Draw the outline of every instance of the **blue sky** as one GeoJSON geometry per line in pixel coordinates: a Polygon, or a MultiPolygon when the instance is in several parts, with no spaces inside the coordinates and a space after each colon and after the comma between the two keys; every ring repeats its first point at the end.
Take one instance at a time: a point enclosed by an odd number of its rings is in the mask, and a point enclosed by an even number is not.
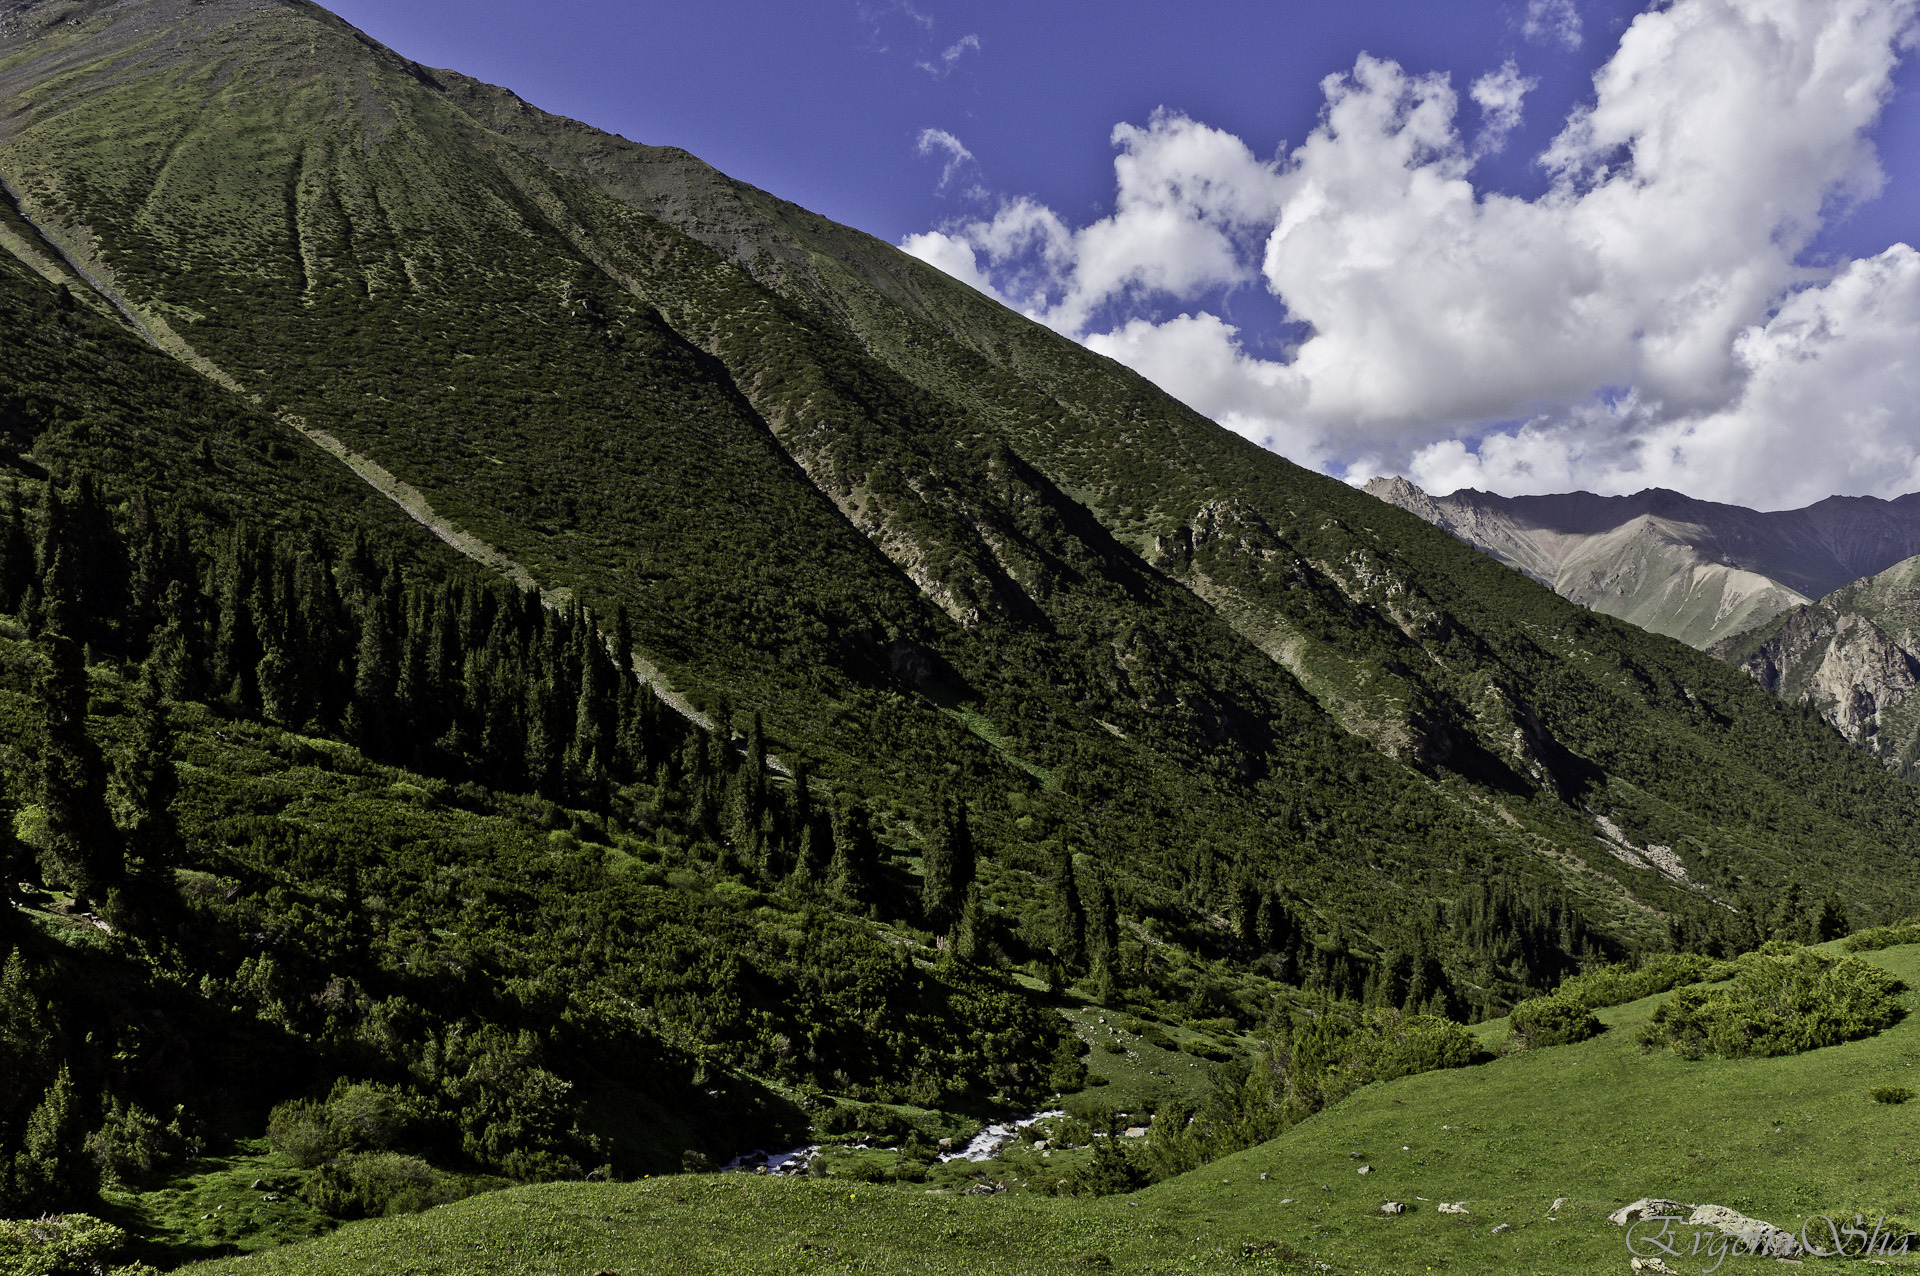
{"type": "Polygon", "coordinates": [[[1053,0],[1043,5],[916,0],[714,1],[696,6],[605,0],[338,0],[329,7],[403,55],[509,86],[538,105],[644,142],[682,145],[732,175],[921,253],[1069,334],[1125,359],[1230,426],[1330,473],[1402,472],[1439,489],[1466,483],[1512,491],[1661,484],[1775,507],[1843,490],[1891,495],[1920,485],[1920,437],[1911,378],[1860,389],[1862,366],[1883,368],[1909,332],[1874,329],[1875,346],[1809,353],[1810,333],[1849,330],[1907,305],[1920,265],[1885,255],[1895,243],[1920,243],[1920,91],[1903,49],[1913,30],[1911,0],[1681,0],[1641,19],[1638,61],[1621,56],[1621,40],[1645,6],[1612,0],[1361,0],[1344,4],[1202,0],[1180,6],[1053,0]],[[1318,254],[1360,253],[1357,227],[1399,221],[1387,241],[1478,272],[1434,265],[1425,290],[1377,281],[1378,313],[1347,305],[1354,277],[1319,278],[1309,264],[1275,258],[1271,236],[1321,177],[1380,162],[1423,104],[1445,117],[1375,192],[1350,190],[1324,215],[1318,254]],[[1838,113],[1838,91],[1766,96],[1792,67],[1744,63],[1759,23],[1812,43],[1832,10],[1849,7],[1880,23],[1882,49],[1860,36],[1858,78],[1886,103],[1878,115],[1745,155],[1755,132],[1794,134],[1806,117],[1838,113]],[[1617,59],[1615,152],[1635,154],[1641,186],[1653,187],[1655,141],[1682,137],[1723,91],[1730,106],[1694,159],[1668,160],[1666,198],[1626,207],[1591,146],[1555,171],[1538,161],[1579,109],[1598,102],[1594,75],[1617,59]],[[1114,162],[1127,151],[1149,159],[1177,194],[1208,164],[1209,181],[1238,184],[1232,213],[1178,196],[1195,233],[1173,245],[1129,231],[1114,162]],[[1761,268],[1739,302],[1652,342],[1648,322],[1752,273],[1714,249],[1747,235],[1761,268]],[[1417,243],[1420,193],[1394,183],[1414,171],[1472,187],[1449,242],[1417,243]],[[1555,276],[1593,268],[1618,295],[1564,348],[1524,348],[1526,330],[1584,305],[1589,288],[1555,276]],[[1364,53],[1395,72],[1348,82],[1351,110],[1384,103],[1391,118],[1377,135],[1329,131],[1325,77],[1354,74],[1364,53]],[[1514,347],[1509,365],[1483,365],[1424,339],[1473,313],[1489,318],[1474,351],[1514,347]],[[1570,264],[1565,244],[1612,236],[1610,219],[1639,229],[1641,247],[1601,266],[1570,264]],[[1236,256],[1167,280],[1141,261],[1093,263],[1094,255],[1191,251],[1236,256]],[[1518,95],[1497,148],[1474,85],[1489,75],[1518,95]],[[1833,451],[1833,414],[1861,422],[1855,462],[1807,467],[1816,442],[1833,451]],[[1861,199],[1866,159],[1823,160],[1857,142],[1877,147],[1883,187],[1861,199]],[[1701,244],[1697,261],[1663,261],[1666,218],[1701,244]],[[1786,232],[1740,212],[1798,183],[1808,186],[1775,213],[1786,232]],[[1719,199],[1686,175],[1738,152],[1719,199]],[[1834,368],[1826,389],[1778,371],[1810,361],[1834,368]],[[1720,83],[1713,65],[1745,66],[1752,83],[1720,83]],[[1552,204],[1559,193],[1592,196],[1578,215],[1552,204]],[[1739,460],[1758,446],[1784,456],[1774,467],[1739,460]],[[1534,243],[1509,262],[1497,250],[1503,236],[1534,243]],[[1321,129],[1320,160],[1295,151],[1321,129]],[[1559,378],[1517,372],[1559,360],[1559,378]],[[1435,98],[1431,73],[1443,74],[1454,98],[1435,98]],[[1114,130],[1137,130],[1117,152],[1114,130]]]}

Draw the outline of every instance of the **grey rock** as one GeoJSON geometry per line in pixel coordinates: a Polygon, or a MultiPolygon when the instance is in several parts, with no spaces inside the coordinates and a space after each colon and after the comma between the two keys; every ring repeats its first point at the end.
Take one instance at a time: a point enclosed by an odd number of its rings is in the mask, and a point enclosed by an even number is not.
{"type": "Polygon", "coordinates": [[[1615,1211],[1608,1216],[1610,1222],[1617,1226],[1624,1227],[1644,1218],[1685,1215],[1692,1207],[1664,1198],[1642,1198],[1615,1211]]]}
{"type": "Polygon", "coordinates": [[[1388,1201],[1381,1206],[1379,1212],[1384,1215],[1394,1216],[1404,1214],[1408,1208],[1404,1203],[1395,1201],[1388,1201]]]}

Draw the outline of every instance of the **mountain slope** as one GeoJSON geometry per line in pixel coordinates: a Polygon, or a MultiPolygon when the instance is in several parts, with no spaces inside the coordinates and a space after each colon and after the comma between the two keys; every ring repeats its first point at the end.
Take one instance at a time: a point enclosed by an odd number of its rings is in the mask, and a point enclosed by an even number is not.
{"type": "Polygon", "coordinates": [[[1761,685],[1788,702],[1809,706],[1853,742],[1877,756],[1897,772],[1911,776],[1920,754],[1920,704],[1912,696],[1920,680],[1920,558],[1914,558],[1844,587],[1714,647],[1714,653],[1753,676],[1761,685]]]}
{"type": "Polygon", "coordinates": [[[1571,896],[1607,943],[1663,942],[1667,919],[1717,916],[1708,899],[1815,878],[1842,886],[1861,910],[1890,906],[1910,888],[1914,796],[1729,669],[1560,601],[1415,519],[1289,464],[1197,416],[1127,371],[1025,321],[888,246],[723,178],[679,151],[638,147],[534,110],[503,91],[407,62],[308,4],[231,0],[0,0],[0,166],[24,226],[163,349],[380,464],[461,529],[603,612],[629,607],[639,652],[702,703],[763,713],[773,751],[877,798],[904,860],[943,786],[966,798],[991,852],[989,885],[1027,955],[1047,952],[1036,886],[1062,849],[1079,848],[1120,887],[1125,912],[1202,951],[1246,962],[1264,941],[1235,924],[1248,888],[1290,890],[1310,919],[1323,972],[1368,969],[1442,898],[1441,943],[1469,1003],[1543,975],[1474,945],[1468,899],[1498,883],[1571,896]],[[1642,851],[1675,847],[1665,874],[1642,851]]]}
{"type": "Polygon", "coordinates": [[[1691,498],[1654,488],[1626,497],[1600,497],[1589,493],[1509,498],[1467,489],[1436,499],[1403,479],[1374,479],[1365,490],[1384,501],[1408,510],[1587,607],[1702,648],[1765,623],[1773,617],[1920,551],[1920,494],[1888,500],[1834,497],[1801,510],[1766,513],[1691,498]]]}

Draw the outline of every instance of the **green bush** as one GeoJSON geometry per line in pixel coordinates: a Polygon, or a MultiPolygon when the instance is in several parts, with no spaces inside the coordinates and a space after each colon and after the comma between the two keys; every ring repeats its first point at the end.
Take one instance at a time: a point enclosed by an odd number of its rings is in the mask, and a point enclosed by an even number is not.
{"type": "Polygon", "coordinates": [[[1475,1039],[1462,1025],[1434,1015],[1408,1015],[1391,1022],[1387,1017],[1369,1018],[1367,1032],[1374,1040],[1372,1080],[1385,1081],[1422,1072],[1463,1066],[1472,1060],[1476,1047],[1475,1039]]]}
{"type": "Polygon", "coordinates": [[[417,1158],[394,1152],[369,1152],[343,1156],[326,1165],[308,1181],[303,1195],[316,1209],[338,1218],[376,1217],[412,1213],[463,1198],[499,1184],[478,1182],[438,1171],[417,1158]]]}
{"type": "Polygon", "coordinates": [[[142,1108],[113,1099],[101,1127],[86,1138],[86,1149],[98,1166],[104,1181],[132,1183],[149,1177],[198,1152],[198,1141],[181,1128],[181,1113],[176,1109],[173,1120],[163,1126],[158,1117],[142,1108]]]}
{"type": "Polygon", "coordinates": [[[1920,920],[1909,919],[1895,924],[1867,929],[1849,936],[1842,943],[1842,947],[1851,952],[1867,951],[1902,945],[1920,943],[1920,920]]]}
{"type": "Polygon", "coordinates": [[[9,1276],[146,1276],[157,1276],[153,1268],[142,1265],[110,1267],[107,1260],[125,1243],[126,1235],[121,1229],[89,1215],[71,1214],[28,1220],[0,1220],[0,1271],[9,1276]]]}
{"type": "Polygon", "coordinates": [[[1691,983],[1715,982],[1732,977],[1735,964],[1688,953],[1663,953],[1650,956],[1637,966],[1626,964],[1605,965],[1565,980],[1555,992],[1555,996],[1590,1010],[1624,1004],[1691,983]]]}
{"type": "Polygon", "coordinates": [[[1908,1087],[1887,1086],[1870,1088],[1869,1094],[1877,1103],[1898,1105],[1906,1102],[1914,1097],[1914,1091],[1908,1087]]]}
{"type": "Polygon", "coordinates": [[[1643,1046],[1668,1046],[1683,1057],[1766,1057],[1791,1054],[1866,1037],[1896,1022],[1903,1012],[1897,997],[1905,985],[1885,971],[1852,958],[1835,957],[1813,950],[1772,943],[1741,958],[1730,987],[1712,989],[1682,988],[1658,1007],[1639,1035],[1643,1046]]]}
{"type": "Polygon", "coordinates": [[[348,1140],[333,1124],[325,1103],[301,1099],[280,1103],[271,1111],[266,1137],[274,1151],[298,1168],[312,1168],[324,1164],[347,1148],[348,1140]]]}
{"type": "Polygon", "coordinates": [[[1603,1027],[1589,1009],[1577,999],[1557,994],[1552,996],[1529,999],[1516,1006],[1509,1015],[1509,1032],[1504,1046],[1509,1051],[1550,1047],[1585,1040],[1600,1033],[1603,1027]]]}

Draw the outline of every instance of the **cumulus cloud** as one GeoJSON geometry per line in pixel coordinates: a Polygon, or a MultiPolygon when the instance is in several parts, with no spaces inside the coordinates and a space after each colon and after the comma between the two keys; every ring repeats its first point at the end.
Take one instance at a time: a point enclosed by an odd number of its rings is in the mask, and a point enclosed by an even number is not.
{"type": "Polygon", "coordinates": [[[934,61],[916,61],[916,67],[938,78],[944,78],[951,73],[962,57],[969,52],[979,52],[982,43],[976,34],[967,34],[944,50],[934,61]]]}
{"type": "Polygon", "coordinates": [[[1503,149],[1508,134],[1520,124],[1525,95],[1537,86],[1538,81],[1521,75],[1515,62],[1509,59],[1499,70],[1485,74],[1474,81],[1470,89],[1470,96],[1481,109],[1483,122],[1480,138],[1474,149],[1479,154],[1494,153],[1503,149]]]}
{"type": "MultiPolygon", "coordinates": [[[[1289,156],[1263,161],[1234,136],[1169,112],[1114,130],[1116,197],[1111,215],[1078,228],[1032,200],[1009,200],[994,214],[913,239],[908,250],[970,271],[1022,310],[1137,368],[1204,412],[1300,460],[1340,472],[1394,469],[1442,491],[1467,483],[1509,491],[1628,490],[1655,482],[1767,506],[1844,491],[1889,494],[1919,487],[1920,409],[1909,350],[1920,351],[1915,254],[1901,245],[1874,259],[1815,269],[1802,256],[1825,217],[1877,192],[1883,179],[1868,133],[1890,91],[1892,71],[1912,35],[1915,0],[1677,0],[1639,15],[1543,156],[1552,187],[1532,201],[1475,188],[1473,166],[1518,126],[1530,83],[1512,62],[1470,84],[1482,127],[1470,144],[1451,82],[1363,54],[1350,73],[1327,78],[1321,123],[1289,156]],[[1264,284],[1305,336],[1276,360],[1200,303],[1224,289],[1264,284]]],[[[1574,9],[1535,1],[1529,21],[1563,16],[1578,25],[1574,9]]]]}
{"type": "Polygon", "coordinates": [[[1573,0],[1529,0],[1521,32],[1529,41],[1570,51],[1578,49],[1582,43],[1582,21],[1573,0]]]}

